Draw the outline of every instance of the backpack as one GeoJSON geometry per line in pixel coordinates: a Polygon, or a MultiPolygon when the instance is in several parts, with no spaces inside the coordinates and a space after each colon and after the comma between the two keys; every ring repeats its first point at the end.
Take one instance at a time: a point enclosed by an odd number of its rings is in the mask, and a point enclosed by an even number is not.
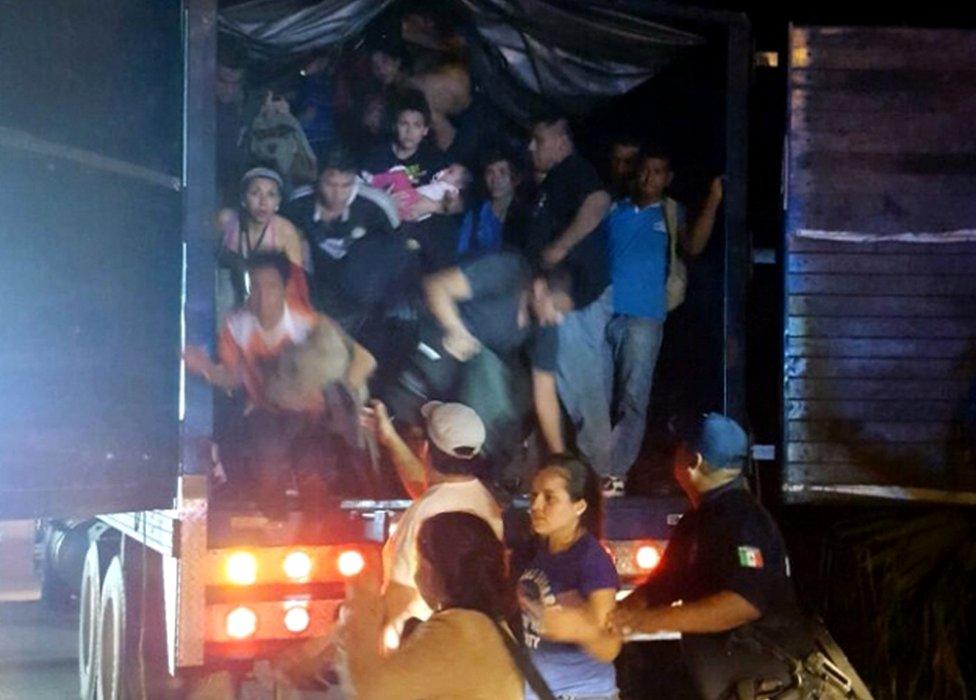
{"type": "Polygon", "coordinates": [[[317,175],[317,164],[315,156],[298,120],[288,112],[269,108],[262,110],[255,119],[251,127],[249,149],[256,162],[267,163],[282,175],[289,186],[314,182],[317,175]]]}
{"type": "Polygon", "coordinates": [[[669,313],[682,304],[685,300],[687,285],[687,268],[678,251],[678,227],[677,223],[678,203],[669,197],[665,197],[663,203],[663,213],[668,236],[668,247],[669,251],[666,269],[666,308],[669,313]]]}

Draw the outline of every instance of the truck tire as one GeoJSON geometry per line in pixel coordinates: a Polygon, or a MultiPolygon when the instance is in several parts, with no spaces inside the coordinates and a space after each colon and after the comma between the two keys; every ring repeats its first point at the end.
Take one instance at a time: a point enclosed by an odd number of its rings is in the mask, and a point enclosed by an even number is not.
{"type": "Polygon", "coordinates": [[[112,556],[111,543],[95,541],[91,543],[86,554],[82,571],[79,598],[79,622],[78,629],[79,637],[78,654],[80,699],[85,700],[94,700],[96,696],[97,658],[102,581],[112,556]]]}
{"type": "Polygon", "coordinates": [[[96,663],[97,677],[96,684],[98,700],[123,700],[123,662],[126,609],[125,582],[121,560],[115,555],[109,565],[103,580],[99,608],[96,663]]]}
{"type": "Polygon", "coordinates": [[[49,521],[45,523],[43,531],[44,553],[41,560],[42,588],[42,598],[46,606],[56,610],[63,609],[71,606],[75,597],[79,595],[79,584],[82,579],[84,563],[91,542],[96,540],[105,527],[96,521],[88,520],[69,519],[62,521],[49,521]]]}

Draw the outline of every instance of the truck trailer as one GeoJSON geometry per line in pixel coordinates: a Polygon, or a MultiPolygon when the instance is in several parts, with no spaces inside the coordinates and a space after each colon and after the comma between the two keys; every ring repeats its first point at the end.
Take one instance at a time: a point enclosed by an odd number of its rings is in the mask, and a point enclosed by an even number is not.
{"type": "MultiPolygon", "coordinates": [[[[0,342],[0,517],[4,591],[10,599],[32,596],[32,559],[47,561],[49,596],[59,583],[77,589],[79,608],[79,677],[81,698],[156,697],[221,677],[254,678],[263,662],[328,636],[336,621],[346,578],[379,564],[378,550],[406,502],[374,493],[334,499],[311,537],[298,513],[278,523],[247,507],[217,508],[209,495],[214,398],[209,387],[188,379],[180,358],[187,345],[214,346],[215,76],[218,26],[273,57],[334,44],[337,37],[279,33],[303,18],[274,3],[232,3],[219,14],[216,0],[185,0],[181,3],[115,2],[92,6],[60,1],[9,12],[0,63],[4,101],[0,108],[5,254],[0,298],[10,332],[0,342]]],[[[762,482],[776,485],[776,501],[801,503],[870,498],[976,504],[966,472],[946,455],[972,375],[962,363],[976,333],[971,314],[974,289],[966,264],[974,250],[973,211],[964,194],[973,176],[954,152],[970,138],[962,125],[968,102],[944,82],[928,83],[923,78],[971,56],[971,32],[793,27],[790,35],[782,239],[772,250],[754,249],[746,217],[749,90],[768,55],[754,69],[749,24],[740,14],[655,3],[582,2],[557,20],[566,32],[542,35],[551,19],[541,2],[536,26],[522,17],[473,11],[481,37],[490,45],[500,21],[524,38],[523,55],[547,40],[569,52],[591,42],[608,62],[629,49],[606,39],[614,32],[666,21],[697,39],[679,47],[648,34],[634,60],[653,78],[663,55],[678,55],[704,44],[720,68],[718,128],[727,187],[723,216],[702,278],[711,279],[710,298],[690,301],[688,313],[718,339],[705,363],[692,369],[711,390],[710,406],[748,423],[747,346],[772,345],[781,366],[767,369],[782,386],[779,420],[751,427],[770,442],[757,448],[762,482]],[[747,296],[750,292],[783,301],[782,334],[759,339],[746,336],[747,296]],[[924,94],[938,109],[922,109],[914,98],[924,94]],[[942,41],[953,47],[949,54],[928,50],[942,41]],[[897,196],[907,185],[913,193],[903,206],[897,196]],[[922,67],[905,65],[906,50],[922,67]]],[[[628,586],[653,569],[685,505],[676,498],[622,498],[609,502],[607,543],[628,586]]],[[[378,10],[352,1],[342,38],[354,35],[378,10]]]]}
{"type": "MultiPolygon", "coordinates": [[[[380,565],[379,548],[407,502],[372,494],[338,497],[317,517],[313,534],[302,512],[273,522],[247,503],[217,504],[210,494],[212,389],[188,378],[180,356],[186,346],[215,347],[213,214],[217,211],[214,95],[218,9],[212,0],[168,4],[119,2],[97,8],[64,2],[14,10],[5,20],[3,82],[6,95],[0,127],[6,205],[11,213],[4,316],[24,331],[3,341],[1,511],[4,599],[77,597],[79,621],[79,684],[81,698],[164,697],[223,682],[228,693],[284,654],[306,651],[332,633],[348,577],[380,565]]],[[[657,564],[671,528],[685,507],[681,499],[619,499],[608,519],[608,541],[623,579],[631,585],[657,564]]]]}

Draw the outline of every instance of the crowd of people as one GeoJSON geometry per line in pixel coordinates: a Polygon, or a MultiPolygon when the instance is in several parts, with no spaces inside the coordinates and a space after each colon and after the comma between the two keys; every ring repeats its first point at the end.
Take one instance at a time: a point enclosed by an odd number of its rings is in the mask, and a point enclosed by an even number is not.
{"type": "Polygon", "coordinates": [[[291,488],[312,514],[328,497],[404,492],[412,501],[384,546],[382,578],[366,572],[352,585],[341,633],[341,677],[355,698],[568,698],[600,700],[620,697],[614,662],[630,632],[682,631],[696,686],[704,698],[719,698],[747,680],[785,688],[791,674],[736,636],[755,628],[799,659],[812,651],[795,610],[781,536],[743,485],[749,442],[738,424],[712,413],[677,434],[671,477],[689,497],[693,515],[684,517],[657,573],[620,604],[616,565],[600,542],[603,499],[623,494],[626,476],[639,457],[665,318],[684,301],[688,279],[685,262],[708,246],[722,199],[722,179],[716,178],[693,217],[667,193],[674,174],[668,152],[648,139],[622,135],[610,144],[606,181],[576,147],[571,119],[562,113],[537,114],[524,134],[509,128],[480,96],[457,52],[461,39],[421,18],[404,18],[402,35],[424,38],[412,54],[400,35],[375,38],[352,56],[307,63],[300,90],[263,88],[246,95],[244,64],[225,53],[218,68],[218,170],[225,207],[218,215],[216,312],[221,326],[216,361],[201,347],[186,350],[187,368],[218,388],[214,468],[227,489],[243,485],[269,517],[285,517],[291,488]],[[503,526],[502,503],[516,494],[528,494],[530,524],[524,536],[503,526]]]}
{"type": "MultiPolygon", "coordinates": [[[[690,686],[706,699],[777,697],[839,698],[815,674],[820,662],[811,631],[795,603],[783,540],[771,518],[749,493],[742,476],[749,450],[747,435],[732,419],[712,413],[675,426],[674,478],[692,506],[680,521],[657,570],[618,604],[621,585],[614,562],[600,540],[603,500],[597,475],[583,460],[567,455],[548,456],[533,478],[530,493],[530,532],[524,537],[508,530],[496,500],[476,475],[486,428],[473,409],[458,403],[433,402],[424,406],[425,440],[416,451],[404,441],[379,402],[370,410],[368,424],[392,459],[413,501],[384,547],[383,571],[367,572],[351,584],[339,637],[339,669],[345,692],[362,699],[501,698],[617,700],[621,695],[614,663],[628,635],[680,632],[690,686]]],[[[680,669],[667,669],[679,679],[680,669]]]]}
{"type": "MultiPolygon", "coordinates": [[[[669,153],[650,142],[623,135],[610,145],[608,183],[576,147],[571,119],[560,113],[537,114],[523,134],[488,107],[457,53],[458,38],[405,17],[401,36],[382,34],[348,57],[308,62],[299,88],[276,82],[247,92],[242,58],[225,50],[218,68],[218,171],[225,207],[219,214],[217,314],[221,327],[220,366],[250,365],[247,402],[243,412],[272,403],[255,377],[261,364],[271,389],[286,396],[291,412],[322,414],[318,400],[301,406],[298,374],[321,390],[327,383],[313,378],[314,352],[289,352],[323,323],[374,364],[364,390],[385,403],[403,428],[420,426],[419,408],[428,400],[457,401],[473,408],[486,426],[487,478],[511,493],[524,493],[541,457],[572,451],[597,470],[606,495],[620,495],[643,442],[654,371],[667,313],[682,302],[687,279],[684,260],[700,253],[709,241],[723,192],[717,177],[694,219],[666,193],[673,176],[669,153]],[[260,344],[239,330],[255,312],[254,268],[273,253],[286,259],[282,310],[269,325],[256,323],[260,344]],[[412,28],[427,40],[418,58],[404,39],[412,28]],[[296,329],[292,319],[308,314],[312,320],[296,329]]],[[[219,430],[226,443],[241,432],[231,410],[219,430]]],[[[264,442],[302,443],[280,424],[264,442]]],[[[211,377],[207,363],[196,357],[190,368],[211,377]]],[[[229,448],[223,452],[232,461],[248,452],[229,448]]],[[[247,473],[220,458],[226,473],[247,473]]]]}

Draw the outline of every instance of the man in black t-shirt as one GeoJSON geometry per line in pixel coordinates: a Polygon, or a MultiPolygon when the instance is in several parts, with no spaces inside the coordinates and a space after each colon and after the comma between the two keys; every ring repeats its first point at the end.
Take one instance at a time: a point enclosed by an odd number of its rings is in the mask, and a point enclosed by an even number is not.
{"type": "MultiPolygon", "coordinates": [[[[526,251],[537,271],[549,271],[549,279],[562,277],[567,280],[574,308],[562,318],[555,316],[543,319],[543,323],[559,323],[559,351],[557,370],[559,396],[576,430],[578,450],[598,473],[605,476],[609,473],[611,436],[610,413],[610,386],[611,368],[610,351],[606,338],[606,327],[612,315],[612,297],[602,221],[610,205],[610,199],[592,166],[575,151],[567,119],[558,116],[539,119],[534,126],[529,150],[540,183],[526,234],[526,251]]],[[[545,294],[545,284],[536,289],[545,294]]]]}
{"type": "Polygon", "coordinates": [[[371,175],[384,173],[395,167],[403,167],[414,187],[428,184],[436,173],[449,165],[446,158],[427,138],[430,125],[430,112],[425,96],[416,89],[404,91],[394,106],[394,137],[392,141],[380,145],[368,152],[362,164],[362,168],[371,175]]]}
{"type": "Polygon", "coordinates": [[[484,254],[425,278],[423,284],[428,307],[436,323],[434,330],[440,337],[428,341],[456,362],[457,400],[468,401],[486,424],[488,435],[485,450],[500,477],[517,451],[523,437],[525,417],[534,406],[541,434],[550,453],[562,453],[565,448],[561,431],[555,374],[557,358],[558,335],[555,327],[537,325],[531,305],[531,269],[519,254],[512,252],[494,252],[484,254]],[[527,368],[531,369],[532,397],[524,392],[527,368]]]}
{"type": "Polygon", "coordinates": [[[674,458],[674,476],[691,501],[692,509],[682,517],[655,572],[626,598],[610,618],[621,633],[676,631],[682,633],[682,653],[700,695],[707,699],[727,698],[739,681],[760,679],[785,683],[791,681],[787,666],[768,648],[771,643],[793,658],[802,659],[815,649],[812,635],[795,602],[784,541],[773,520],[748,491],[742,473],[748,454],[748,440],[743,430],[729,418],[713,413],[701,417],[685,428],[674,458]]]}
{"type": "MultiPolygon", "coordinates": [[[[422,92],[416,89],[403,92],[395,104],[395,132],[393,141],[376,147],[364,158],[363,169],[371,176],[386,173],[394,168],[403,168],[412,188],[430,184],[436,174],[450,165],[445,155],[432,144],[429,137],[431,114],[426,98],[422,92]]],[[[425,271],[434,271],[453,264],[457,247],[457,234],[460,227],[463,204],[461,195],[447,194],[436,205],[436,210],[432,211],[428,208],[433,202],[422,197],[417,198],[415,192],[393,191],[392,197],[400,207],[405,220],[401,233],[403,237],[418,253],[418,260],[425,271]]]]}

